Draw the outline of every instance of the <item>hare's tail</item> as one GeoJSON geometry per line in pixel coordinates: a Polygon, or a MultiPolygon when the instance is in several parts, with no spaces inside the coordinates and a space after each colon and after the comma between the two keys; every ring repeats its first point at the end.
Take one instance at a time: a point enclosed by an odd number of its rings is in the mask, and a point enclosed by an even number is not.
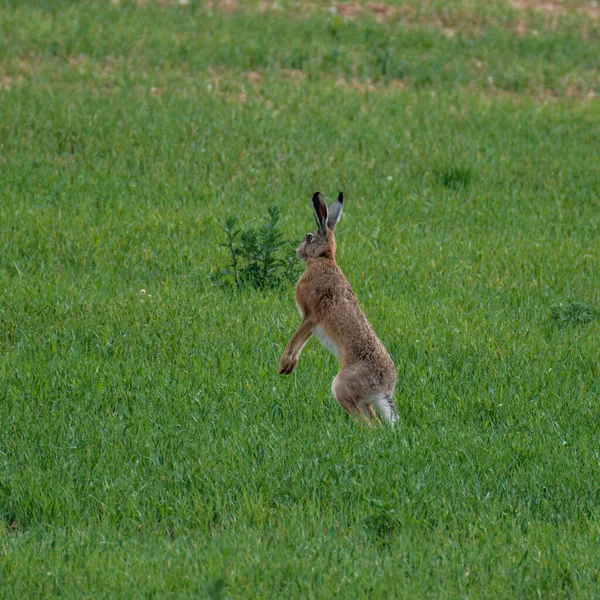
{"type": "Polygon", "coordinates": [[[376,408],[384,420],[392,426],[398,421],[398,415],[396,406],[394,402],[391,394],[377,398],[373,403],[376,408]]]}

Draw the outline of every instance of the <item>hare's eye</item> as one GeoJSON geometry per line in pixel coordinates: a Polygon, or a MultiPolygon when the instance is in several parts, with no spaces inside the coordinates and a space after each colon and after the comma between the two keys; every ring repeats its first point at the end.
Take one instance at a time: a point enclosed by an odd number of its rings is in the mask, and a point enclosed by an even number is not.
{"type": "Polygon", "coordinates": [[[310,233],[306,235],[306,240],[307,242],[311,242],[314,238],[314,236],[310,233]]]}

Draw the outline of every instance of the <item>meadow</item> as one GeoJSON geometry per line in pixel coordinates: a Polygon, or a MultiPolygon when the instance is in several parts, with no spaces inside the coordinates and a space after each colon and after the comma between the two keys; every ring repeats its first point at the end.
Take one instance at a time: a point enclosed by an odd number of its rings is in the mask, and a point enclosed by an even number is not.
{"type": "Polygon", "coordinates": [[[597,598],[600,593],[600,101],[600,12],[595,2],[440,1],[334,4],[323,2],[66,2],[6,2],[0,12],[0,598],[380,598],[597,598]],[[315,339],[307,343],[293,376],[277,376],[279,356],[299,321],[291,283],[275,289],[237,289],[219,283],[217,274],[227,263],[222,226],[233,215],[244,225],[258,225],[271,207],[279,208],[284,239],[295,243],[315,226],[309,198],[318,189],[330,200],[343,189],[346,210],[337,230],[338,261],[398,369],[398,427],[362,427],[342,412],[329,391],[338,363],[315,339]]]}

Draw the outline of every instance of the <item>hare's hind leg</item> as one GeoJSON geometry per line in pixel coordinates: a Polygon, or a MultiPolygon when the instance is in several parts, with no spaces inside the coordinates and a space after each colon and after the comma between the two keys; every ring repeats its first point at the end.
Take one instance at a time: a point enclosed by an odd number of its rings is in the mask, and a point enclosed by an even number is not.
{"type": "Polygon", "coordinates": [[[365,418],[359,406],[359,399],[355,398],[344,381],[343,370],[337,374],[332,383],[332,394],[341,407],[350,415],[357,416],[365,418]]]}
{"type": "Polygon", "coordinates": [[[381,425],[381,422],[373,410],[374,407],[382,420],[392,425],[398,420],[396,408],[392,399],[394,386],[387,385],[383,386],[379,383],[372,380],[370,367],[360,364],[342,368],[333,381],[332,392],[339,404],[350,414],[357,414],[367,421],[373,420],[381,425]]]}
{"type": "Polygon", "coordinates": [[[372,404],[365,400],[361,400],[359,404],[362,411],[367,419],[372,421],[381,426],[381,422],[378,417],[376,413],[374,412],[372,404]]]}
{"type": "Polygon", "coordinates": [[[364,402],[364,395],[356,384],[355,375],[349,367],[341,370],[334,379],[332,385],[332,392],[335,398],[342,408],[349,414],[355,416],[364,421],[370,422],[371,417],[375,416],[369,403],[364,402]]]}

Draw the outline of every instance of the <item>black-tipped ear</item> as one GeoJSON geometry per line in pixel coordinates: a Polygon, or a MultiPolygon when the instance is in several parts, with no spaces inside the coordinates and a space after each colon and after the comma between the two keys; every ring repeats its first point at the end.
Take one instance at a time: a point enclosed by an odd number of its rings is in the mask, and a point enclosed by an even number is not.
{"type": "Polygon", "coordinates": [[[324,199],[320,192],[316,192],[313,196],[312,203],[313,201],[313,208],[318,227],[320,232],[325,232],[327,228],[327,222],[328,212],[326,204],[324,199]]]}
{"type": "Polygon", "coordinates": [[[343,206],[343,194],[344,193],[340,192],[335,202],[330,206],[328,216],[327,223],[328,229],[334,230],[341,217],[343,206]]]}

